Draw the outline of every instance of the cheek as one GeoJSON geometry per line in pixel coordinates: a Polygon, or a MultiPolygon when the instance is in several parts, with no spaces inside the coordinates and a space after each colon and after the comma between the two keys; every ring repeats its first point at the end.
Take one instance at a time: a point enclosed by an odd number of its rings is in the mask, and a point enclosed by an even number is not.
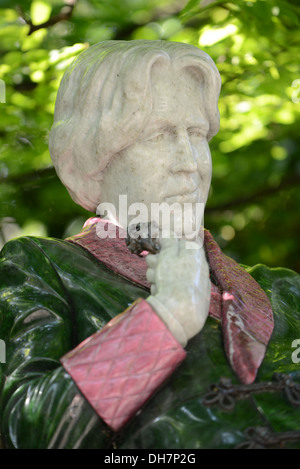
{"type": "Polygon", "coordinates": [[[199,173],[206,179],[210,179],[212,170],[212,162],[210,150],[208,145],[207,142],[200,144],[194,147],[193,146],[195,158],[197,162],[199,173]]]}

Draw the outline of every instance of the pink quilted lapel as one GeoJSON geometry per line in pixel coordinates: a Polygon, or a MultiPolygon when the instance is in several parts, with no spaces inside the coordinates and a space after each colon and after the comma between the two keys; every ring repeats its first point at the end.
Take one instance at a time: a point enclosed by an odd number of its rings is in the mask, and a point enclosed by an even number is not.
{"type": "Polygon", "coordinates": [[[116,227],[111,223],[95,217],[88,220],[85,224],[82,232],[66,240],[81,246],[88,251],[108,268],[123,277],[140,286],[150,289],[150,285],[146,278],[147,266],[145,260],[146,251],[142,257],[131,253],[126,245],[126,233],[122,228],[116,227]],[[99,236],[99,230],[106,231],[105,227],[112,225],[115,230],[116,237],[108,237],[102,240],[99,236]]]}

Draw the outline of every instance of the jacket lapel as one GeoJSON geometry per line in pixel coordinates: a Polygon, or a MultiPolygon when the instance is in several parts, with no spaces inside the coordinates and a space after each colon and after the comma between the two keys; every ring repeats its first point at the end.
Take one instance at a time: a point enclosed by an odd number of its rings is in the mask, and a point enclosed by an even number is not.
{"type": "MultiPolygon", "coordinates": [[[[272,309],[268,297],[256,281],[237,263],[232,259],[224,255],[209,231],[204,230],[204,245],[210,268],[212,284],[209,315],[221,322],[226,354],[231,365],[241,382],[250,383],[254,381],[259,367],[263,359],[274,325],[272,309]]],[[[146,252],[142,253],[141,257],[131,253],[126,246],[126,232],[111,223],[96,217],[88,220],[85,224],[82,232],[65,240],[80,245],[108,268],[117,274],[146,289],[151,289],[146,277],[147,266],[145,260],[146,252]],[[109,235],[104,238],[105,231],[109,235]]]]}

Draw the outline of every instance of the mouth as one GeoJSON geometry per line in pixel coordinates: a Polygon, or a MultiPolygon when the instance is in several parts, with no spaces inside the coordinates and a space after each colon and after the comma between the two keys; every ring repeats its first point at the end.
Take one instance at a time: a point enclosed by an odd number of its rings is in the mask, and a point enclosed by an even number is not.
{"type": "Polygon", "coordinates": [[[200,201],[200,190],[198,187],[192,191],[181,194],[170,196],[165,198],[165,201],[169,204],[176,203],[195,203],[200,201]]]}
{"type": "Polygon", "coordinates": [[[200,202],[201,196],[201,180],[198,173],[190,173],[192,174],[178,175],[178,178],[172,180],[172,187],[170,184],[169,191],[166,187],[167,196],[165,198],[165,202],[171,204],[176,202],[183,203],[193,203],[200,202]]]}

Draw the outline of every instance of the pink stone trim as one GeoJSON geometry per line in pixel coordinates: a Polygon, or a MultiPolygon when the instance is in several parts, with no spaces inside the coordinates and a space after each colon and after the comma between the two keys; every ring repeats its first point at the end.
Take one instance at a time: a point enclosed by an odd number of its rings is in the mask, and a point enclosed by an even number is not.
{"type": "Polygon", "coordinates": [[[61,363],[73,379],[80,390],[100,417],[116,432],[122,428],[148,400],[186,357],[186,353],[167,328],[145,300],[138,300],[131,307],[108,323],[104,328],[84,341],[61,359],[61,363]]]}

